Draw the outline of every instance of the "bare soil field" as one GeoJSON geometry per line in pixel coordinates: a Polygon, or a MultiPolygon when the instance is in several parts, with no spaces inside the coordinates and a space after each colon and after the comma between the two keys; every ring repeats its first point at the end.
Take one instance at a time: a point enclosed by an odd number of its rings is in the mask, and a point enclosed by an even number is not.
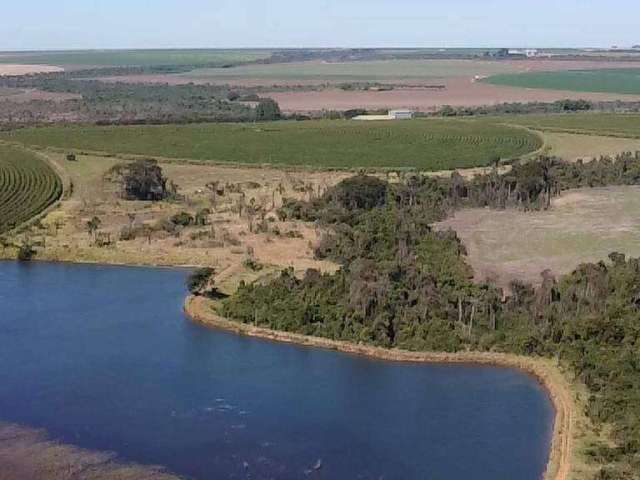
{"type": "Polygon", "coordinates": [[[83,98],[80,94],[57,92],[48,92],[36,89],[0,88],[0,101],[9,101],[17,103],[26,103],[32,101],[51,101],[60,102],[83,98]]]}
{"type": "Polygon", "coordinates": [[[0,64],[0,76],[6,76],[25,75],[37,73],[43,73],[60,72],[65,70],[61,67],[48,65],[33,65],[11,64],[0,64]]]}
{"type": "Polygon", "coordinates": [[[305,92],[298,91],[265,93],[276,101],[285,112],[310,112],[324,110],[344,110],[356,108],[381,109],[388,108],[406,108],[427,112],[434,111],[445,105],[457,107],[466,106],[470,107],[492,105],[513,102],[552,102],[563,99],[584,99],[594,101],[611,101],[621,99],[632,101],[640,101],[640,96],[602,93],[586,93],[563,91],[529,89],[497,86],[475,81],[471,78],[456,77],[439,80],[438,83],[444,85],[445,89],[419,88],[399,88],[389,91],[346,91],[339,89],[329,89],[305,92]]]}
{"type": "Polygon", "coordinates": [[[640,219],[637,214],[640,209],[640,186],[625,186],[575,190],[567,192],[553,202],[552,210],[539,212],[521,212],[514,210],[469,209],[460,211],[445,221],[436,225],[440,229],[453,228],[463,241],[468,251],[468,258],[478,280],[490,278],[496,279],[499,285],[507,287],[511,281],[517,279],[534,283],[541,283],[540,273],[547,269],[558,275],[572,272],[579,263],[603,261],[613,250],[633,257],[640,255],[640,219]]]}

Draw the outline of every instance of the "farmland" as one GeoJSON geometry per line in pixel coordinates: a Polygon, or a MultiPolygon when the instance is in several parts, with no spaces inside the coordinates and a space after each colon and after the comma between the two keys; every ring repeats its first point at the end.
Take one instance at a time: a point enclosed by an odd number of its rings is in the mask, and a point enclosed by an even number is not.
{"type": "Polygon", "coordinates": [[[162,50],[92,50],[45,52],[0,53],[0,64],[17,64],[32,65],[37,64],[63,66],[74,65],[97,67],[149,66],[161,66],[170,65],[174,66],[225,63],[237,63],[267,58],[272,54],[267,50],[218,50],[214,49],[174,50],[162,50]]]}
{"type": "Polygon", "coordinates": [[[448,120],[434,119],[397,122],[315,121],[299,122],[284,121],[260,124],[210,124],[151,126],[87,127],[51,127],[16,130],[2,134],[1,138],[31,145],[117,154],[130,154],[218,162],[309,166],[323,168],[413,168],[428,171],[489,165],[496,158],[506,159],[528,154],[540,148],[543,143],[539,137],[522,129],[480,120],[448,120]]]}
{"type": "Polygon", "coordinates": [[[586,113],[584,114],[559,114],[507,116],[501,117],[492,117],[496,121],[500,119],[506,123],[524,126],[536,130],[611,136],[628,137],[633,138],[640,137],[640,115],[634,114],[614,114],[586,113]]]}
{"type": "Polygon", "coordinates": [[[0,145],[0,233],[7,231],[35,216],[59,198],[62,192],[62,184],[60,179],[50,166],[35,156],[20,149],[0,145]]]}
{"type": "Polygon", "coordinates": [[[634,68],[632,69],[614,69],[580,70],[548,72],[536,72],[513,74],[502,74],[493,76],[485,81],[497,85],[526,88],[560,90],[576,92],[592,92],[626,94],[636,95],[640,94],[640,69],[634,68]]]}
{"type": "Polygon", "coordinates": [[[218,80],[229,81],[245,79],[256,79],[264,81],[305,81],[314,80],[320,82],[372,81],[412,79],[425,79],[460,76],[489,75],[506,72],[513,72],[516,68],[511,63],[494,62],[475,60],[381,60],[377,61],[367,61],[336,63],[318,62],[304,62],[283,64],[249,65],[226,69],[199,69],[180,75],[191,80],[218,80]]]}

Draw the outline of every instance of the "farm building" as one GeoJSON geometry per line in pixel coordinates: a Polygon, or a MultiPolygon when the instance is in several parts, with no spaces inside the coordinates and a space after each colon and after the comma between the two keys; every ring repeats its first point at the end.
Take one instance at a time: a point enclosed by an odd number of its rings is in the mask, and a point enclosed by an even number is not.
{"type": "Polygon", "coordinates": [[[409,110],[391,110],[387,113],[391,118],[396,120],[411,119],[413,118],[413,112],[409,110]]]}
{"type": "Polygon", "coordinates": [[[382,120],[405,120],[412,119],[414,115],[414,112],[410,110],[389,110],[388,115],[360,115],[353,118],[353,120],[367,121],[382,120]]]}

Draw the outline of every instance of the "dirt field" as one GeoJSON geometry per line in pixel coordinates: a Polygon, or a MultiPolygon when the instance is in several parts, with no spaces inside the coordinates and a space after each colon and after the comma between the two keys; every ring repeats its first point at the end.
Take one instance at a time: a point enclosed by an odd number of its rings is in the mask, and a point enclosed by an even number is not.
{"type": "Polygon", "coordinates": [[[283,110],[289,112],[306,112],[324,110],[343,110],[355,108],[383,109],[388,108],[405,108],[427,112],[436,110],[444,105],[459,106],[476,106],[493,105],[508,102],[551,102],[566,98],[599,101],[608,101],[622,99],[640,101],[640,96],[599,93],[582,93],[562,91],[527,89],[497,86],[475,81],[471,78],[456,77],[438,80],[446,89],[397,88],[391,91],[346,91],[338,89],[304,92],[277,92],[265,94],[275,99],[283,110]]]}
{"type": "Polygon", "coordinates": [[[36,100],[37,101],[53,101],[60,102],[68,100],[79,99],[83,97],[78,94],[55,92],[47,92],[40,90],[34,89],[0,88],[0,101],[9,101],[19,103],[24,103],[36,100]]]}
{"type": "Polygon", "coordinates": [[[468,250],[470,262],[478,280],[493,278],[502,286],[507,286],[514,279],[537,283],[541,280],[540,273],[547,268],[557,275],[569,273],[580,263],[604,260],[611,252],[616,251],[633,256],[640,256],[640,218],[637,214],[640,209],[640,187],[630,186],[574,190],[566,193],[554,201],[551,211],[525,213],[514,210],[467,209],[460,212],[436,226],[441,229],[452,228],[457,231],[468,250]]]}
{"type": "Polygon", "coordinates": [[[10,64],[0,64],[0,76],[26,75],[31,74],[38,73],[42,73],[59,72],[64,70],[63,68],[55,66],[47,65],[32,65],[10,64]]]}

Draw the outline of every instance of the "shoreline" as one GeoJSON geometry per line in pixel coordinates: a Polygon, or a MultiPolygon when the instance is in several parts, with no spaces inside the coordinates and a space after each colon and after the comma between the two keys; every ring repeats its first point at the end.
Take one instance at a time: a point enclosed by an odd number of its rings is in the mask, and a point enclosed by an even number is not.
{"type": "Polygon", "coordinates": [[[204,297],[188,296],[184,304],[184,312],[192,320],[205,326],[225,330],[241,335],[269,340],[276,342],[318,348],[393,362],[410,363],[472,364],[513,368],[535,377],[548,394],[555,410],[552,441],[543,480],[567,480],[572,470],[573,442],[574,438],[575,406],[569,385],[562,373],[552,360],[499,353],[481,352],[442,353],[438,352],[415,352],[403,350],[390,349],[273,330],[228,320],[214,313],[210,308],[210,301],[204,297]]]}

